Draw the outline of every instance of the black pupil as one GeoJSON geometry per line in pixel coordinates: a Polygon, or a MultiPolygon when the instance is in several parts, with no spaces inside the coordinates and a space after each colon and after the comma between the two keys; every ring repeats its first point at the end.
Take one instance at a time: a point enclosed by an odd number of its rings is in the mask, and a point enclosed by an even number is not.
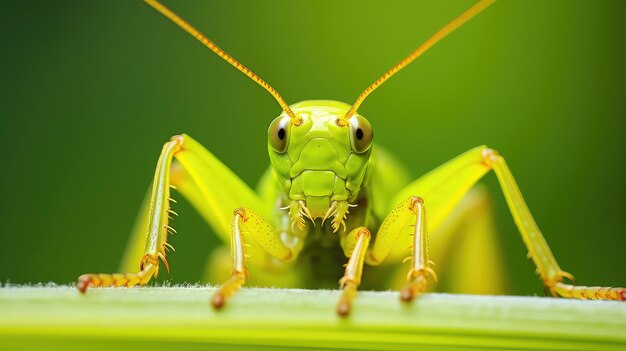
{"type": "Polygon", "coordinates": [[[279,139],[283,140],[285,137],[285,132],[284,128],[280,128],[282,129],[279,129],[278,134],[279,139]]]}
{"type": "Polygon", "coordinates": [[[358,128],[356,132],[356,136],[358,140],[364,139],[363,138],[364,134],[361,128],[358,128]]]}

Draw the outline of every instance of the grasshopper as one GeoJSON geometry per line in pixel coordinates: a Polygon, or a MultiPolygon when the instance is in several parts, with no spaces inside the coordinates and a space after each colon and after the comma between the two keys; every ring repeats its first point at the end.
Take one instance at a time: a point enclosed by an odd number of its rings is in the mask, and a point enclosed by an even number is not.
{"type": "MultiPolygon", "coordinates": [[[[366,118],[358,113],[358,109],[368,95],[446,36],[492,4],[496,0],[481,0],[444,26],[414,51],[366,88],[352,105],[330,100],[311,100],[289,105],[274,88],[173,12],[155,0],[144,1],[270,93],[282,108],[281,114],[272,121],[268,130],[268,151],[271,163],[255,192],[205,148],[186,134],[174,136],[164,145],[157,163],[150,196],[140,211],[140,226],[132,232],[131,240],[143,241],[143,254],[130,253],[125,261],[140,265],[137,272],[127,264],[129,273],[107,274],[85,274],[78,277],[77,288],[83,293],[90,287],[127,286],[144,285],[158,274],[160,261],[169,269],[165,254],[171,247],[167,237],[175,232],[169,222],[176,213],[170,208],[170,189],[174,189],[190,202],[222,239],[230,242],[231,274],[212,296],[211,305],[220,309],[248,279],[251,265],[257,283],[277,286],[319,286],[315,271],[321,267],[310,262],[347,262],[339,283],[341,291],[337,312],[340,316],[348,316],[362,278],[364,264],[375,266],[385,262],[411,262],[400,292],[401,301],[409,302],[429,288],[437,279],[429,253],[428,230],[437,234],[453,221],[452,213],[470,216],[474,207],[480,206],[481,200],[459,209],[463,199],[471,195],[476,182],[493,169],[496,175],[511,213],[545,288],[554,296],[582,299],[626,300],[626,288],[577,286],[564,281],[574,277],[560,268],[540,230],[533,218],[503,157],[495,150],[482,145],[466,152],[415,180],[408,179],[406,170],[386,151],[373,143],[373,128],[366,118]],[[308,265],[298,263],[306,258],[310,259],[308,265]]],[[[486,220],[479,216],[471,219],[478,222],[486,220]]]]}

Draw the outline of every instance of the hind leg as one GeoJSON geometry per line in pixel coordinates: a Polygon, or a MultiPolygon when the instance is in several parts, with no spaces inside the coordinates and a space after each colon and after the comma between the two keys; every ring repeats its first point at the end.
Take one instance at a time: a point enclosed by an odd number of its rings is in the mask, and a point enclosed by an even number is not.
{"type": "Polygon", "coordinates": [[[493,150],[482,146],[471,150],[446,163],[410,184],[400,192],[396,199],[398,202],[410,194],[419,193],[428,201],[431,230],[436,231],[471,187],[488,172],[493,170],[497,177],[512,215],[522,238],[545,286],[554,295],[572,298],[622,300],[626,300],[626,289],[622,288],[578,286],[564,283],[564,278],[573,278],[569,274],[562,270],[557,263],[544,237],[533,218],[511,173],[502,156],[493,150]]]}

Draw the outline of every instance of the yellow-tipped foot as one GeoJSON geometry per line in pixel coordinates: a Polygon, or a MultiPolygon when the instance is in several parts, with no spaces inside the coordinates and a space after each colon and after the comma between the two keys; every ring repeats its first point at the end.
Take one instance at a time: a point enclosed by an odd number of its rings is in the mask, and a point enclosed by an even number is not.
{"type": "Polygon", "coordinates": [[[212,297],[211,301],[211,305],[212,305],[214,309],[218,310],[222,308],[224,305],[226,300],[221,291],[217,291],[212,297]]]}
{"type": "Polygon", "coordinates": [[[76,288],[80,291],[79,292],[84,294],[88,288],[92,281],[92,274],[82,274],[78,279],[76,284],[76,288]]]}
{"type": "Polygon", "coordinates": [[[337,313],[340,317],[344,318],[349,316],[351,308],[351,306],[350,302],[342,299],[339,303],[337,307],[337,313]]]}
{"type": "Polygon", "coordinates": [[[342,289],[342,294],[340,298],[339,302],[337,306],[337,314],[341,317],[345,317],[349,316],[351,309],[352,302],[356,295],[357,289],[357,285],[353,281],[348,280],[348,281],[341,281],[342,289]]]}
{"type": "Polygon", "coordinates": [[[85,293],[89,287],[122,287],[120,286],[131,287],[137,285],[145,285],[154,275],[155,277],[159,267],[153,263],[147,262],[143,267],[141,271],[134,273],[97,274],[84,274],[79,277],[77,281],[76,286],[80,293],[85,293]]]}
{"type": "Polygon", "coordinates": [[[226,303],[229,298],[244,284],[245,280],[245,274],[233,274],[213,295],[211,301],[211,305],[216,309],[221,309],[226,303]]]}
{"type": "Polygon", "coordinates": [[[401,301],[405,302],[409,302],[413,301],[416,296],[425,292],[427,288],[428,284],[427,277],[423,274],[418,274],[415,278],[404,286],[401,291],[400,296],[401,301]]]}
{"type": "Polygon", "coordinates": [[[565,298],[597,300],[609,300],[626,301],[626,288],[616,287],[601,287],[577,286],[559,282],[549,288],[553,295],[563,297],[565,298]]]}
{"type": "Polygon", "coordinates": [[[400,294],[400,300],[404,302],[412,302],[415,296],[413,289],[411,289],[408,285],[404,287],[403,287],[400,294]]]}

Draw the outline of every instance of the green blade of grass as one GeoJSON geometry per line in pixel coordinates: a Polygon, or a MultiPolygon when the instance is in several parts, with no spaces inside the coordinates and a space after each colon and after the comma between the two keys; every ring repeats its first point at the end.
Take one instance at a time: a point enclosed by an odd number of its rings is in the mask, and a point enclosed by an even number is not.
{"type": "Polygon", "coordinates": [[[269,289],[255,288],[241,289],[222,311],[215,311],[208,306],[213,287],[156,287],[125,289],[93,289],[81,296],[73,287],[50,287],[0,287],[0,349],[145,349],[155,350],[168,349],[249,349],[255,344],[255,350],[304,349],[349,349],[434,350],[467,349],[626,350],[626,303],[599,301],[582,301],[537,297],[506,297],[440,294],[425,294],[409,305],[401,303],[396,292],[359,292],[350,318],[338,318],[334,312],[338,291],[269,289]]]}

